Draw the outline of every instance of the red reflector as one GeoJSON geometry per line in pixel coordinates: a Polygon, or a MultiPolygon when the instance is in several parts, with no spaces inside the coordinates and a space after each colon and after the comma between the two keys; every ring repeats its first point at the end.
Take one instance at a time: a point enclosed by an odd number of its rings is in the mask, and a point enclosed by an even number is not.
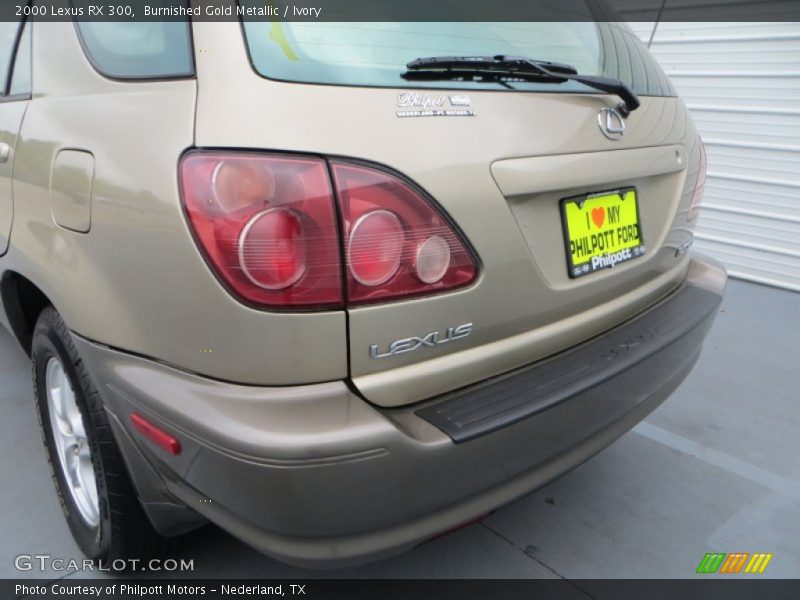
{"type": "Polygon", "coordinates": [[[178,440],[148,421],[143,417],[136,413],[130,413],[130,419],[137,431],[142,435],[170,454],[177,455],[181,452],[181,444],[178,440]]]}

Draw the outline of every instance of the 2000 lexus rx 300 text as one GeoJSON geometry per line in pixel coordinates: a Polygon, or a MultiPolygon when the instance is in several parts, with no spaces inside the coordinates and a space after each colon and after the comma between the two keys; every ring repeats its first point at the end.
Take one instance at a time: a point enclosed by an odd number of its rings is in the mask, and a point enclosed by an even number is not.
{"type": "Polygon", "coordinates": [[[693,367],[722,296],[727,274],[717,263],[690,252],[706,172],[704,149],[684,105],[652,57],[626,26],[612,23],[533,23],[45,22],[0,23],[3,94],[0,98],[0,319],[32,359],[36,403],[59,499],[78,545],[89,557],[106,561],[157,554],[164,540],[210,521],[271,556],[302,565],[344,565],[399,553],[527,493],[599,452],[664,401],[693,367]]]}

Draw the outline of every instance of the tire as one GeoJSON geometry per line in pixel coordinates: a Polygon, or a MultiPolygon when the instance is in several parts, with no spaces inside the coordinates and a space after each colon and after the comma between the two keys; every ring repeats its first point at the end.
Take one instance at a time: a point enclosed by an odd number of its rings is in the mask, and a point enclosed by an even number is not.
{"type": "Polygon", "coordinates": [[[54,308],[48,307],[42,311],[35,326],[32,343],[33,386],[41,431],[57,495],[73,537],[84,554],[106,568],[116,571],[127,571],[131,559],[145,561],[162,556],[167,547],[167,541],[154,530],[142,508],[113,435],[102,401],[73,343],[69,330],[54,308]],[[74,445],[69,445],[70,434],[74,437],[74,445]],[[64,382],[68,382],[70,391],[65,391],[64,382]],[[92,475],[96,492],[92,494],[92,475]],[[71,391],[74,402],[68,400],[71,391]]]}

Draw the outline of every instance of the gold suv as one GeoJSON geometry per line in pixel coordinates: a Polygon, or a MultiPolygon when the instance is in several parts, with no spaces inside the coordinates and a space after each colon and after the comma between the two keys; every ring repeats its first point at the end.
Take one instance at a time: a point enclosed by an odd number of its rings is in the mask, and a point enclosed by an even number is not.
{"type": "Polygon", "coordinates": [[[727,274],[716,262],[690,253],[706,172],[704,149],[684,104],[652,57],[626,26],[613,23],[299,23],[266,21],[68,22],[28,20],[0,23],[0,319],[32,359],[36,401],[57,491],[76,541],[90,558],[106,561],[157,554],[166,540],[210,521],[273,557],[303,565],[349,564],[398,553],[519,497],[586,460],[639,422],[675,389],[695,363],[722,296],[727,274]]]}

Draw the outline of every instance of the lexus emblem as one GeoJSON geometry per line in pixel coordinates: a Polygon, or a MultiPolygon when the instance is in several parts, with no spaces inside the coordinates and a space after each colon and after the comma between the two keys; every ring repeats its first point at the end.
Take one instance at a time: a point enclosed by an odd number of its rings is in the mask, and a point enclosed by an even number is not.
{"type": "Polygon", "coordinates": [[[626,127],[624,120],[618,111],[613,108],[603,108],[598,114],[598,126],[605,137],[611,140],[618,140],[622,138],[625,133],[626,127]]]}

